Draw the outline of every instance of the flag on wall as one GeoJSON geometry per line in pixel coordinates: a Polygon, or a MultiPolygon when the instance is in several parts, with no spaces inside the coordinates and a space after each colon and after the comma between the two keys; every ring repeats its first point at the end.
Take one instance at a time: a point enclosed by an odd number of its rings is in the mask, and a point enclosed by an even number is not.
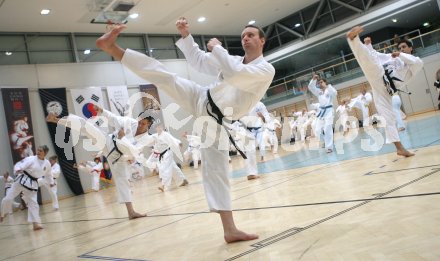
{"type": "Polygon", "coordinates": [[[14,164],[26,157],[35,155],[35,143],[33,133],[29,100],[28,88],[1,88],[2,93],[7,127],[8,127],[9,139],[11,146],[11,151],[14,164]]]}
{"type": "MultiPolygon", "coordinates": [[[[63,174],[71,191],[76,195],[84,194],[77,169],[72,166],[76,163],[75,155],[73,149],[72,139],[70,135],[70,129],[60,125],[57,129],[57,124],[49,122],[47,122],[47,125],[52,142],[63,174]],[[62,135],[57,138],[56,135],[62,135]]],[[[68,115],[68,112],[66,96],[66,88],[52,88],[50,89],[39,89],[39,93],[45,115],[46,116],[50,113],[54,113],[57,117],[61,118],[68,115]]]]}
{"type": "Polygon", "coordinates": [[[106,88],[107,90],[108,97],[110,106],[110,111],[116,114],[117,115],[123,116],[127,116],[129,111],[129,103],[128,105],[129,96],[127,86],[111,86],[106,88]]]}
{"type": "MultiPolygon", "coordinates": [[[[76,89],[71,89],[71,94],[74,106],[75,114],[84,118],[87,119],[97,116],[98,112],[94,110],[94,105],[98,105],[99,107],[104,108],[103,103],[103,99],[102,92],[100,87],[88,87],[90,88],[76,89]]],[[[97,126],[101,126],[102,120],[98,118],[95,123],[97,126]]]]}

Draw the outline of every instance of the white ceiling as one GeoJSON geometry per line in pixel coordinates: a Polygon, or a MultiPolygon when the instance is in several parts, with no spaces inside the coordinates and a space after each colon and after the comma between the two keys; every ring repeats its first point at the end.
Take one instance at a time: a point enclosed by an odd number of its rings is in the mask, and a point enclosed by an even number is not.
{"type": "MultiPolygon", "coordinates": [[[[214,34],[239,35],[246,24],[251,20],[256,20],[259,26],[266,26],[320,0],[132,0],[137,5],[129,12],[136,12],[140,14],[136,20],[129,19],[127,33],[176,34],[174,23],[179,16],[186,16],[190,23],[190,29],[193,34],[214,34]],[[206,22],[200,24],[196,21],[199,16],[207,17],[206,22]]],[[[90,12],[87,5],[91,0],[0,0],[0,32],[104,32],[106,25],[93,24],[89,23],[94,14],[90,12]],[[40,11],[45,8],[51,10],[51,14],[47,16],[40,15],[40,11]]]]}

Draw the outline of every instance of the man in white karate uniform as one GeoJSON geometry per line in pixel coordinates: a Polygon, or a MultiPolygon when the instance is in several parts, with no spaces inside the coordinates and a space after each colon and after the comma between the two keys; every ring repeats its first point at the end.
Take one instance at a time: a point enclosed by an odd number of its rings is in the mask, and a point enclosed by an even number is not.
{"type": "Polygon", "coordinates": [[[264,139],[268,145],[272,147],[272,153],[277,155],[278,151],[278,139],[277,135],[276,130],[282,127],[282,126],[280,122],[274,115],[270,114],[269,113],[270,118],[268,122],[265,123],[265,135],[266,137],[264,139]]]}
{"type": "Polygon", "coordinates": [[[119,116],[94,104],[94,110],[107,119],[109,126],[115,127],[115,132],[111,133],[105,133],[100,129],[83,118],[72,114],[59,120],[54,114],[48,114],[47,121],[68,126],[70,121],[76,121],[81,123],[81,133],[87,135],[92,138],[100,137],[106,140],[105,148],[101,148],[109,163],[110,169],[112,173],[112,180],[114,181],[116,189],[118,193],[118,202],[125,204],[128,214],[129,220],[144,217],[146,217],[146,214],[141,214],[136,212],[133,207],[132,200],[132,195],[129,182],[131,174],[131,161],[137,156],[132,153],[132,147],[127,147],[137,143],[148,136],[148,130],[152,123],[151,118],[147,117],[142,113],[135,119],[125,116],[126,117],[119,116]]]}
{"type": "Polygon", "coordinates": [[[1,207],[0,222],[2,222],[6,214],[8,214],[11,208],[14,198],[23,192],[23,197],[28,207],[28,222],[33,223],[33,230],[39,230],[44,228],[41,225],[41,220],[39,214],[39,206],[37,201],[38,179],[44,176],[49,178],[49,184],[54,185],[54,181],[52,175],[50,162],[45,157],[49,150],[46,145],[38,146],[37,155],[27,157],[15,164],[14,168],[14,172],[17,178],[15,180],[11,188],[1,203],[1,207]]]}
{"type": "Polygon", "coordinates": [[[398,155],[409,157],[415,154],[405,149],[401,143],[396,124],[396,121],[393,109],[391,95],[398,91],[397,89],[402,87],[403,84],[411,80],[423,67],[423,63],[421,59],[412,55],[412,46],[411,42],[404,40],[398,44],[399,51],[394,52],[390,54],[383,54],[376,51],[371,47],[371,38],[366,38],[365,45],[361,42],[359,35],[364,29],[360,26],[356,26],[349,31],[346,35],[350,47],[361,68],[372,88],[375,106],[378,112],[385,120],[386,125],[385,129],[386,143],[394,143],[398,155]]]}
{"type": "Polygon", "coordinates": [[[373,100],[372,95],[368,92],[367,92],[365,87],[363,87],[360,94],[356,97],[351,100],[348,106],[350,108],[356,107],[357,108],[361,110],[362,114],[362,127],[366,127],[370,126],[369,111],[369,105],[373,100]]]}
{"type": "Polygon", "coordinates": [[[392,100],[393,110],[395,115],[398,131],[404,131],[405,129],[405,125],[402,118],[401,105],[401,99],[398,93],[394,93],[393,97],[392,95],[392,100]]]}
{"type": "Polygon", "coordinates": [[[201,149],[202,155],[202,171],[205,193],[210,210],[219,213],[222,221],[225,241],[229,243],[242,240],[252,240],[258,238],[257,235],[245,233],[237,229],[233,218],[228,175],[229,170],[228,157],[229,143],[226,136],[220,136],[220,132],[226,132],[220,126],[210,127],[211,123],[222,124],[224,115],[236,120],[248,113],[250,109],[258,103],[264,95],[272,80],[275,73],[273,66],[263,59],[262,52],[265,41],[264,32],[255,26],[246,26],[241,35],[242,45],[245,51],[244,57],[232,56],[221,46],[221,42],[215,38],[211,39],[207,45],[208,53],[201,50],[195,42],[189,31],[189,26],[186,19],[182,17],[176,21],[176,26],[182,37],[176,44],[184,54],[189,64],[200,72],[218,76],[218,81],[208,86],[203,86],[168,72],[162,64],[156,60],[145,55],[129,49],[125,50],[116,44],[116,39],[125,26],[120,24],[97,40],[97,46],[113,57],[138,75],[164,91],[183,107],[187,111],[197,116],[211,116],[210,118],[206,117],[208,122],[207,139],[213,141],[212,145],[201,149]]]}
{"type": "Polygon", "coordinates": [[[54,210],[58,210],[59,206],[57,194],[57,183],[56,179],[59,178],[61,171],[60,165],[57,163],[58,157],[54,155],[48,158],[51,165],[51,170],[53,179],[53,183],[51,187],[51,185],[49,177],[44,176],[38,180],[40,187],[45,187],[47,190],[50,196],[52,201],[52,205],[54,210]]]}
{"type": "Polygon", "coordinates": [[[185,161],[189,162],[192,159],[194,169],[198,169],[199,160],[201,159],[200,147],[201,143],[201,137],[197,135],[190,135],[185,132],[183,136],[187,139],[188,143],[188,147],[183,156],[184,156],[185,161]]]}
{"type": "MultiPolygon", "coordinates": [[[[347,100],[343,99],[344,100],[341,100],[340,104],[336,110],[336,113],[339,114],[339,118],[338,120],[342,126],[343,128],[343,135],[345,136],[347,133],[349,124],[347,123],[348,119],[348,112],[350,109],[347,105],[347,100]]],[[[339,131],[339,129],[335,130],[338,131],[339,131]]]]}
{"type": "Polygon", "coordinates": [[[318,81],[318,75],[315,74],[310,82],[308,86],[309,91],[318,98],[319,102],[319,109],[316,121],[315,134],[315,138],[319,139],[322,131],[324,128],[324,139],[326,151],[327,153],[331,153],[333,150],[333,122],[334,116],[333,101],[337,94],[336,88],[335,90],[332,85],[327,83],[327,80],[322,78],[318,81]],[[317,87],[317,81],[319,85],[319,90],[317,87]]]}

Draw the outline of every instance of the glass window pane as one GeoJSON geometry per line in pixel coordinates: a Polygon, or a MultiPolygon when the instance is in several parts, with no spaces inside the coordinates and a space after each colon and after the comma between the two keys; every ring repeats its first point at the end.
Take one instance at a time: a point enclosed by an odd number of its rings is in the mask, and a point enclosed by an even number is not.
{"type": "Polygon", "coordinates": [[[102,51],[92,51],[88,54],[86,56],[83,51],[79,51],[77,52],[79,59],[79,61],[82,62],[97,62],[112,61],[112,59],[109,55],[102,51]]]}
{"type": "Polygon", "coordinates": [[[144,41],[142,36],[122,36],[118,38],[117,43],[124,48],[137,49],[145,49],[144,41]]]}
{"type": "Polygon", "coordinates": [[[26,52],[13,52],[12,55],[10,55],[8,56],[3,53],[4,54],[0,54],[0,65],[11,65],[28,64],[28,60],[27,57],[26,52]]]}
{"type": "Polygon", "coordinates": [[[66,35],[52,36],[41,36],[35,35],[37,36],[28,35],[26,39],[28,44],[28,47],[30,51],[40,51],[40,50],[44,51],[55,50],[53,51],[62,50],[71,50],[70,39],[70,37],[66,35]]]}
{"type": "Polygon", "coordinates": [[[58,63],[69,63],[74,62],[73,60],[72,53],[69,51],[51,51],[49,52],[31,52],[30,55],[31,64],[39,64],[58,63]]]}
{"type": "Polygon", "coordinates": [[[24,36],[20,35],[0,35],[0,51],[25,51],[25,45],[24,36]]]}
{"type": "Polygon", "coordinates": [[[93,50],[97,49],[96,44],[96,40],[98,39],[99,35],[76,35],[75,38],[76,45],[77,49],[82,51],[88,49],[93,50]]]}
{"type": "Polygon", "coordinates": [[[152,56],[153,57],[157,59],[175,59],[179,58],[177,56],[176,50],[161,50],[156,49],[151,52],[152,56]]]}
{"type": "Polygon", "coordinates": [[[162,37],[156,36],[149,36],[149,42],[150,46],[149,47],[154,49],[155,48],[176,48],[173,37],[171,36],[165,37],[167,36],[162,37]]]}

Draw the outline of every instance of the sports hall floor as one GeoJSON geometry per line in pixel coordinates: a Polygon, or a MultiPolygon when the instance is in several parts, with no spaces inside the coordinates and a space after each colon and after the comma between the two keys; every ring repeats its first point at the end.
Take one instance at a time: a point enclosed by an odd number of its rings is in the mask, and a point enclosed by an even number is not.
{"type": "Polygon", "coordinates": [[[157,176],[149,177],[134,184],[134,205],[136,210],[147,213],[150,217],[129,221],[124,206],[117,203],[114,188],[60,200],[60,211],[53,211],[49,203],[40,208],[44,229],[35,233],[26,221],[27,211],[16,212],[0,225],[0,260],[228,260],[433,260],[440,260],[440,111],[409,117],[407,124],[407,131],[401,133],[402,143],[417,155],[412,158],[404,158],[396,155],[392,145],[384,145],[380,151],[367,152],[361,149],[361,138],[367,137],[363,131],[352,143],[343,144],[344,154],[326,154],[322,149],[291,152],[281,151],[276,157],[269,153],[265,163],[259,163],[261,179],[246,181],[242,159],[234,157],[231,166],[231,187],[235,219],[239,228],[245,231],[260,234],[258,240],[229,244],[224,243],[219,215],[208,212],[201,181],[201,173],[185,166],[184,171],[190,183],[187,187],[174,188],[161,194],[157,188],[159,182],[157,176]]]}

